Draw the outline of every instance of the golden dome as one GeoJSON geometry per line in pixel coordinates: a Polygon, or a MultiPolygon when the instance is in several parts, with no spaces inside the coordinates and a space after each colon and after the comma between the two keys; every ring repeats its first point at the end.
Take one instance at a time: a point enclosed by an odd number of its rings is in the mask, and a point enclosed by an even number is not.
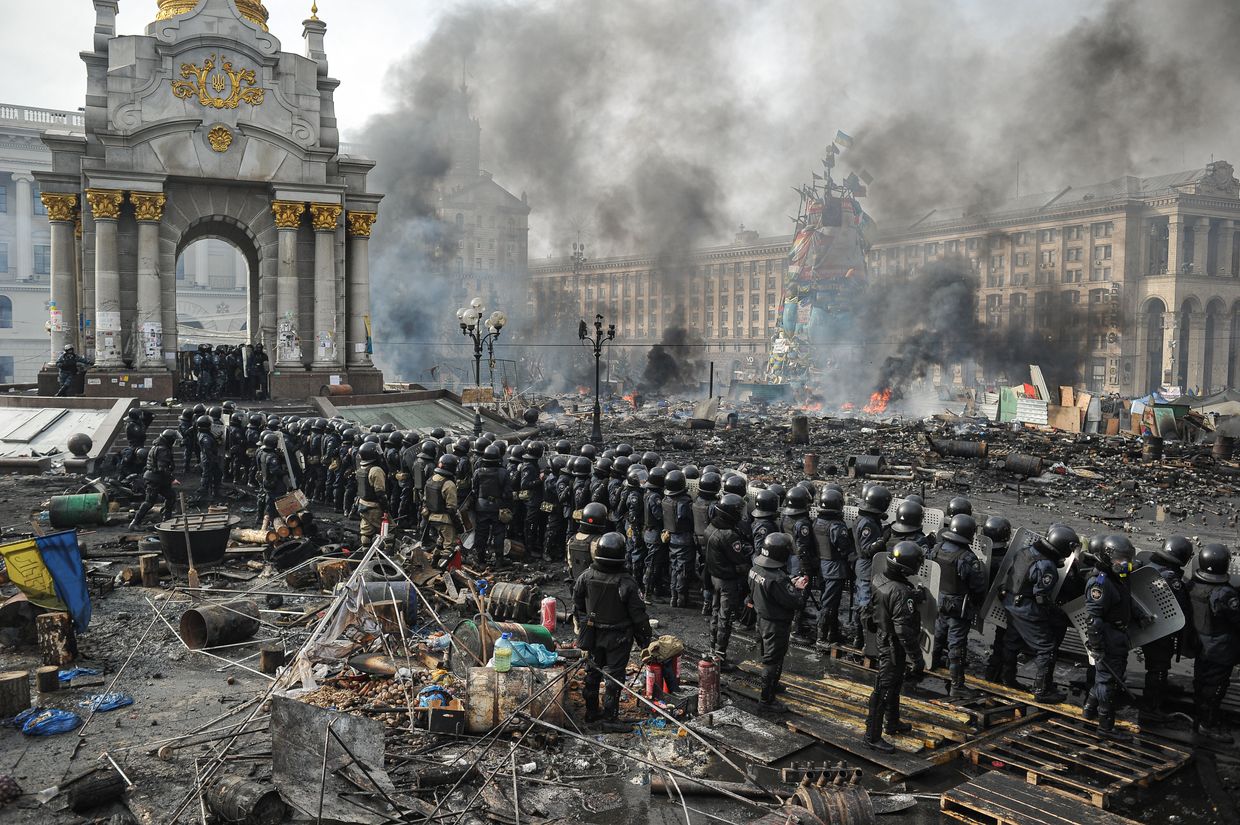
{"type": "MultiPolygon", "coordinates": [[[[268,31],[267,21],[269,16],[261,0],[234,0],[241,15],[255,24],[264,31],[268,31]]],[[[193,11],[199,4],[200,0],[158,0],[158,9],[156,20],[166,20],[193,11]]]]}

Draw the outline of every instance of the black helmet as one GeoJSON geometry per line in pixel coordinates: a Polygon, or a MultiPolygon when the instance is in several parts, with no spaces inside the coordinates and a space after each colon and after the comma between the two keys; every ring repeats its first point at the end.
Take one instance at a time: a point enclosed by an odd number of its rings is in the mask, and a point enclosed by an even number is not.
{"type": "Polygon", "coordinates": [[[962,544],[970,544],[976,535],[977,527],[976,521],[971,514],[959,513],[951,518],[947,528],[943,533],[943,539],[962,544]]]}
{"type": "Polygon", "coordinates": [[[631,458],[634,452],[632,445],[622,442],[615,447],[615,454],[619,457],[629,457],[631,458]]]}
{"type": "Polygon", "coordinates": [[[265,422],[263,415],[260,413],[251,413],[248,420],[249,426],[253,427],[257,429],[261,429],[265,422]]]}
{"type": "MultiPolygon", "coordinates": [[[[733,474],[723,479],[722,486],[723,492],[739,495],[743,497],[747,494],[747,484],[746,479],[738,474],[733,474]]],[[[778,499],[776,496],[776,507],[778,507],[778,499]]]]}
{"type": "Polygon", "coordinates": [[[700,479],[701,473],[697,465],[691,463],[685,465],[682,470],[687,480],[700,479]]]}
{"type": "Polygon", "coordinates": [[[452,448],[453,454],[459,458],[468,457],[472,444],[469,438],[462,436],[454,444],[452,448]]]}
{"type": "Polygon", "coordinates": [[[526,424],[532,426],[536,425],[540,412],[537,408],[531,407],[525,410],[522,417],[526,424]]]}
{"type": "Polygon", "coordinates": [[[991,539],[993,545],[1006,547],[1010,541],[1012,532],[1010,523],[1006,518],[998,516],[990,516],[985,521],[982,528],[983,535],[991,539]]]}
{"type": "Polygon", "coordinates": [[[1197,567],[1194,573],[1194,579],[1208,584],[1225,584],[1229,582],[1229,572],[1231,557],[1230,551],[1225,545],[1218,543],[1204,545],[1197,556],[1197,567]]]}
{"type": "Polygon", "coordinates": [[[430,433],[431,437],[437,441],[444,438],[446,435],[446,431],[441,427],[434,427],[430,433]]]}
{"type": "Polygon", "coordinates": [[[316,418],[310,423],[311,429],[315,432],[325,432],[327,428],[327,423],[325,418],[316,418]]]}
{"type": "Polygon", "coordinates": [[[629,469],[632,465],[632,460],[626,456],[618,456],[612,461],[611,474],[611,478],[622,480],[627,476],[629,469]]]}
{"type": "Polygon", "coordinates": [[[542,458],[545,453],[545,444],[540,441],[532,441],[524,451],[523,456],[525,460],[532,460],[536,461],[542,458]]]}
{"type": "Polygon", "coordinates": [[[436,468],[436,472],[443,475],[454,476],[458,470],[459,464],[457,457],[450,454],[446,454],[440,457],[436,468]]]}
{"type": "Polygon", "coordinates": [[[145,464],[149,455],[149,448],[142,447],[136,451],[135,456],[136,461],[140,464],[145,464]]]}
{"type": "Polygon", "coordinates": [[[641,463],[648,471],[657,466],[660,460],[658,454],[652,451],[646,451],[641,458],[641,463]]]}
{"type": "Polygon", "coordinates": [[[625,482],[627,487],[635,489],[640,487],[644,482],[645,469],[640,465],[631,465],[626,476],[625,482]]]}
{"type": "Polygon", "coordinates": [[[180,418],[187,421],[192,421],[194,417],[194,414],[191,407],[187,406],[182,406],[180,413],[180,418]]]}
{"type": "Polygon", "coordinates": [[[726,527],[733,527],[740,523],[743,516],[745,503],[742,497],[734,494],[725,494],[713,508],[713,514],[715,518],[722,521],[726,527]]]}
{"type": "Polygon", "coordinates": [[[394,432],[396,428],[394,424],[389,422],[390,423],[384,423],[381,428],[381,433],[389,433],[394,432]]]}
{"type": "Polygon", "coordinates": [[[236,405],[234,401],[229,400],[222,403],[222,407],[224,412],[230,414],[236,410],[236,405]]]}
{"type": "Polygon", "coordinates": [[[606,527],[608,512],[606,506],[599,502],[589,502],[583,509],[579,525],[582,532],[591,532],[598,533],[603,531],[606,527]]]}
{"type": "Polygon", "coordinates": [[[565,473],[568,469],[570,457],[566,455],[557,453],[552,458],[550,464],[553,473],[558,474],[565,473]]]}
{"type": "Polygon", "coordinates": [[[884,517],[892,501],[892,496],[889,490],[881,484],[871,484],[864,492],[860,510],[875,515],[884,517]]]}
{"type": "Polygon", "coordinates": [[[776,494],[781,505],[782,505],[787,491],[783,484],[775,482],[768,485],[767,489],[776,494]]]}
{"type": "Polygon", "coordinates": [[[344,429],[341,436],[342,443],[349,445],[353,444],[356,440],[359,433],[355,428],[349,427],[344,429]]]}
{"type": "Polygon", "coordinates": [[[605,479],[610,477],[613,463],[613,460],[604,456],[597,459],[593,466],[593,472],[594,476],[601,479],[605,479]]]}
{"type": "Polygon", "coordinates": [[[485,466],[498,467],[502,459],[502,455],[498,447],[494,444],[490,444],[485,447],[482,454],[482,461],[485,466]]]}
{"type": "Polygon", "coordinates": [[[404,443],[404,439],[402,433],[398,432],[393,432],[387,435],[386,446],[390,449],[400,449],[404,443]]]}
{"type": "Polygon", "coordinates": [[[1045,553],[1053,560],[1063,560],[1081,547],[1081,541],[1075,530],[1064,524],[1057,523],[1051,525],[1045,536],[1037,541],[1037,546],[1039,550],[1045,553]]]}
{"type": "Polygon", "coordinates": [[[722,480],[717,472],[703,472],[699,480],[699,496],[708,500],[717,497],[722,487],[722,480]]]}
{"type": "Polygon", "coordinates": [[[660,467],[655,467],[649,471],[647,478],[644,485],[647,489],[654,490],[663,490],[667,473],[660,467]]]}
{"type": "Polygon", "coordinates": [[[591,466],[590,459],[584,456],[579,456],[572,457],[569,467],[569,471],[572,476],[580,478],[586,478],[590,476],[591,470],[591,466]]]}
{"type": "Polygon", "coordinates": [[[280,438],[278,433],[274,431],[269,431],[263,434],[262,443],[263,448],[269,450],[278,450],[280,443],[280,438]]]}
{"type": "Polygon", "coordinates": [[[452,453],[455,441],[450,436],[444,436],[438,440],[438,452],[440,455],[452,453]]]}
{"type": "Polygon", "coordinates": [[[670,472],[674,470],[680,470],[680,465],[670,459],[668,459],[663,461],[660,465],[666,472],[670,472]]]}
{"type": "Polygon", "coordinates": [[[755,565],[770,569],[778,569],[785,566],[793,551],[793,540],[790,535],[780,532],[772,532],[765,537],[762,548],[754,560],[755,565]]]}
{"type": "Polygon", "coordinates": [[[521,461],[524,448],[520,445],[514,444],[509,446],[505,452],[505,460],[511,464],[517,464],[521,461]]]}
{"type": "Polygon", "coordinates": [[[1181,535],[1173,535],[1168,538],[1161,549],[1153,551],[1151,558],[1158,563],[1177,568],[1182,569],[1192,557],[1193,547],[1191,540],[1181,535]]]}
{"type": "Polygon", "coordinates": [[[205,431],[210,431],[214,422],[211,417],[206,415],[198,417],[195,422],[195,425],[198,430],[205,431]]]}
{"type": "Polygon", "coordinates": [[[592,549],[592,564],[601,572],[616,572],[623,569],[626,560],[627,548],[624,536],[617,532],[608,532],[601,536],[592,549]]]}
{"type": "Polygon", "coordinates": [[[160,434],[159,439],[163,446],[170,447],[176,443],[179,438],[179,434],[176,430],[170,429],[166,429],[160,434]]]}
{"type": "Polygon", "coordinates": [[[376,463],[382,458],[382,450],[378,443],[372,442],[364,442],[360,447],[358,451],[359,460],[364,465],[368,465],[376,463]]]}
{"type": "Polygon", "coordinates": [[[789,490],[787,496],[785,506],[783,509],[783,515],[790,516],[806,515],[812,502],[811,492],[804,487],[798,485],[789,490]]]}
{"type": "Polygon", "coordinates": [[[74,352],[74,346],[70,344],[66,344],[63,348],[63,352],[74,352]]]}
{"type": "Polygon", "coordinates": [[[919,494],[910,494],[904,497],[904,501],[912,501],[920,505],[924,508],[925,503],[923,497],[919,494]]]}
{"type": "Polygon", "coordinates": [[[593,461],[598,455],[597,447],[592,443],[587,442],[582,444],[579,450],[579,455],[585,457],[591,461],[593,461]]]}
{"type": "Polygon", "coordinates": [[[962,496],[953,497],[949,502],[945,515],[949,519],[954,516],[960,514],[965,514],[972,515],[973,510],[971,502],[968,498],[962,496]]]}
{"type": "Polygon", "coordinates": [[[601,453],[601,457],[615,460],[614,459],[616,456],[614,449],[608,448],[601,453]]]}
{"type": "Polygon", "coordinates": [[[686,479],[683,471],[676,469],[672,469],[665,472],[664,489],[668,495],[678,495],[682,493],[686,490],[686,479]]]}
{"type": "Polygon", "coordinates": [[[128,410],[127,417],[131,420],[137,422],[142,419],[142,409],[135,407],[128,410]]]}
{"type": "Polygon", "coordinates": [[[199,403],[194,406],[193,410],[193,414],[195,417],[207,414],[207,407],[203,403],[199,403]]]}
{"type": "Polygon", "coordinates": [[[222,408],[218,406],[212,406],[208,412],[209,416],[213,419],[221,419],[223,412],[222,408]]]}
{"type": "Polygon", "coordinates": [[[571,443],[566,439],[560,439],[555,444],[554,449],[556,453],[567,454],[571,452],[571,443]]]}
{"type": "Polygon", "coordinates": [[[419,450],[419,457],[425,460],[436,460],[438,453],[437,442],[427,439],[421,442],[419,450]]]}
{"type": "Polygon", "coordinates": [[[774,517],[777,513],[779,509],[779,500],[774,491],[767,489],[758,491],[755,501],[755,506],[752,512],[752,516],[756,518],[767,517],[774,517]]]}
{"type": "Polygon", "coordinates": [[[368,443],[381,444],[381,437],[379,433],[367,432],[362,439],[362,443],[368,443]]]}
{"type": "Polygon", "coordinates": [[[895,520],[892,524],[891,529],[893,533],[902,534],[914,534],[921,533],[923,529],[924,509],[921,504],[906,498],[897,505],[895,520]]]}
{"type": "Polygon", "coordinates": [[[838,516],[842,513],[844,505],[844,496],[840,490],[827,486],[821,492],[819,498],[819,516],[838,516]]]}
{"type": "Polygon", "coordinates": [[[924,552],[920,544],[912,541],[899,541],[890,552],[886,570],[913,576],[918,573],[924,560],[924,552]]]}
{"type": "Polygon", "coordinates": [[[274,416],[269,416],[266,421],[265,425],[268,430],[277,431],[281,429],[281,423],[280,419],[274,416]]]}
{"type": "Polygon", "coordinates": [[[1107,536],[1104,540],[1100,559],[1103,563],[1103,570],[1107,570],[1125,578],[1134,569],[1135,549],[1130,540],[1125,535],[1116,534],[1107,536]]]}
{"type": "Polygon", "coordinates": [[[720,470],[718,466],[713,464],[708,464],[703,466],[702,470],[703,476],[707,473],[713,473],[720,474],[720,470]]]}
{"type": "Polygon", "coordinates": [[[232,415],[229,422],[229,426],[238,429],[244,429],[245,424],[241,416],[236,415],[232,415]]]}

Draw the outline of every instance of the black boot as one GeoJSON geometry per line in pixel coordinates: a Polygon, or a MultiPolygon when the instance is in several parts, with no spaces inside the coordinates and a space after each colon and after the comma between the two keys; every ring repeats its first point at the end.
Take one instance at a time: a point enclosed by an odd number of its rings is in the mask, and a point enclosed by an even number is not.
{"type": "Polygon", "coordinates": [[[820,648],[825,649],[830,647],[831,643],[831,630],[828,624],[818,625],[815,645],[820,648]]]}
{"type": "Polygon", "coordinates": [[[1168,674],[1164,671],[1146,671],[1144,683],[1142,715],[1154,721],[1168,720],[1168,715],[1164,710],[1165,694],[1168,674]]]}
{"type": "Polygon", "coordinates": [[[971,699],[976,697],[977,693],[967,686],[965,675],[965,662],[961,661],[954,661],[950,663],[950,669],[951,677],[949,694],[952,698],[959,699],[971,699]]]}
{"type": "Polygon", "coordinates": [[[1220,706],[1225,696],[1226,690],[1220,690],[1210,693],[1203,693],[1197,700],[1198,715],[1194,723],[1194,733],[1212,741],[1224,744],[1233,744],[1234,738],[1222,724],[1220,706]]]}
{"type": "Polygon", "coordinates": [[[881,731],[883,719],[887,706],[885,691],[876,688],[870,696],[866,721],[865,744],[871,749],[884,753],[895,753],[895,747],[889,742],[882,738],[881,731]]]}
{"type": "Polygon", "coordinates": [[[585,707],[585,722],[590,723],[602,718],[602,714],[600,710],[598,689],[595,685],[593,688],[587,687],[583,690],[583,695],[585,707]]]}
{"type": "Polygon", "coordinates": [[[1066,695],[1058,690],[1054,684],[1053,663],[1041,669],[1037,672],[1032,690],[1034,700],[1040,703],[1049,704],[1059,704],[1066,700],[1066,695]]]}
{"type": "Polygon", "coordinates": [[[606,685],[601,713],[601,718],[608,720],[614,720],[618,718],[620,693],[620,686],[610,682],[606,685]]]}
{"type": "Polygon", "coordinates": [[[764,669],[762,690],[760,696],[760,702],[763,707],[774,712],[784,712],[788,709],[777,699],[779,671],[773,668],[764,669]]]}
{"type": "Polygon", "coordinates": [[[1083,708],[1083,715],[1086,720],[1094,720],[1098,718],[1098,700],[1092,691],[1087,694],[1083,708]]]}
{"type": "Polygon", "coordinates": [[[1113,706],[1109,704],[1098,704],[1098,732],[1101,737],[1118,742],[1132,742],[1132,736],[1127,733],[1115,730],[1115,714],[1113,706]]]}
{"type": "Polygon", "coordinates": [[[152,503],[149,501],[144,501],[140,506],[134,517],[128,527],[128,529],[135,530],[139,529],[146,516],[152,508],[152,503]]]}
{"type": "Polygon", "coordinates": [[[944,669],[947,665],[947,660],[946,651],[940,649],[936,649],[932,656],[929,669],[934,670],[944,669]]]}
{"type": "Polygon", "coordinates": [[[901,696],[899,691],[891,690],[887,692],[885,714],[885,732],[890,735],[896,735],[908,733],[914,729],[912,725],[900,719],[900,700],[901,696]]]}
{"type": "Polygon", "coordinates": [[[1012,688],[1019,688],[1020,686],[1017,678],[1018,664],[1016,660],[1009,661],[1004,661],[1002,664],[999,681],[1001,685],[1012,688]]]}

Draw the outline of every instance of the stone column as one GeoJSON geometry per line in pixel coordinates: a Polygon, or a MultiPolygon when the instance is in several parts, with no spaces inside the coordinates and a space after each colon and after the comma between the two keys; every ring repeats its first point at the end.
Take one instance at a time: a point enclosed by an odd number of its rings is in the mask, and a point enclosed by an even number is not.
{"type": "Polygon", "coordinates": [[[95,362],[98,367],[112,368],[121,367],[121,314],[118,249],[117,239],[120,208],[124,198],[123,192],[115,190],[87,189],[86,195],[95,223],[95,362]]]}
{"type": "Polygon", "coordinates": [[[1208,271],[1208,262],[1210,219],[1205,217],[1198,217],[1194,225],[1194,234],[1193,238],[1194,248],[1194,273],[1202,275],[1213,274],[1208,271]]]}
{"type": "Polygon", "coordinates": [[[368,367],[372,365],[371,355],[367,347],[369,338],[370,312],[368,247],[372,228],[378,214],[373,212],[351,212],[347,212],[347,225],[350,245],[347,274],[347,316],[346,361],[349,366],[368,367]]]}
{"type": "Polygon", "coordinates": [[[1167,274],[1175,274],[1179,273],[1182,261],[1183,225],[1183,217],[1178,214],[1171,214],[1168,219],[1168,241],[1167,274]]]}
{"type": "Polygon", "coordinates": [[[195,244],[194,267],[194,275],[193,282],[194,286],[205,289],[209,287],[210,263],[210,244],[204,239],[195,244]]]}
{"type": "Polygon", "coordinates": [[[1204,380],[1205,322],[1204,311],[1199,311],[1191,314],[1189,320],[1188,356],[1186,366],[1186,385],[1183,389],[1186,393],[1194,390],[1203,388],[1204,380]]]}
{"type": "Polygon", "coordinates": [[[51,278],[50,301],[51,357],[54,361],[68,344],[77,347],[78,313],[76,265],[75,217],[77,212],[78,195],[42,193],[41,199],[47,209],[51,236],[51,278]]]}
{"type": "Polygon", "coordinates": [[[1230,219],[1220,221],[1217,236],[1216,263],[1216,274],[1226,277],[1232,276],[1234,237],[1236,222],[1230,219]]]}
{"type": "Polygon", "coordinates": [[[29,173],[13,173],[17,202],[14,241],[16,245],[15,253],[16,277],[17,281],[28,281],[33,279],[33,257],[32,234],[33,200],[31,184],[34,178],[29,173]]]}
{"type": "Polygon", "coordinates": [[[1174,311],[1167,311],[1163,313],[1162,383],[1170,385],[1174,383],[1176,367],[1178,360],[1178,349],[1177,342],[1179,330],[1179,313],[1174,311]]]}
{"type": "Polygon", "coordinates": [[[275,366],[300,366],[302,359],[299,334],[299,300],[297,272],[297,235],[305,209],[304,202],[274,201],[272,208],[278,232],[277,307],[275,366]]]}
{"type": "Polygon", "coordinates": [[[331,367],[338,365],[338,350],[336,336],[336,285],[334,248],[336,233],[343,209],[340,205],[311,203],[310,208],[315,237],[314,295],[315,301],[314,319],[315,331],[313,365],[321,367],[331,367]]]}
{"type": "Polygon", "coordinates": [[[137,367],[151,369],[163,367],[163,322],[161,284],[158,264],[159,250],[159,230],[166,198],[163,193],[143,192],[131,192],[129,198],[134,207],[138,228],[137,297],[136,303],[138,340],[135,347],[137,367]]]}

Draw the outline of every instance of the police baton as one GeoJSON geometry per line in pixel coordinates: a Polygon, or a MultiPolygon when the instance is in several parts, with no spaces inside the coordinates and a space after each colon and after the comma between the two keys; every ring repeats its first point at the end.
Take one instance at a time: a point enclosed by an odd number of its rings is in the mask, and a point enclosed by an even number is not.
{"type": "Polygon", "coordinates": [[[1129,698],[1136,704],[1141,704],[1141,700],[1129,689],[1124,680],[1103,658],[1097,658],[1094,663],[1096,668],[1100,667],[1105,669],[1129,698]]]}

